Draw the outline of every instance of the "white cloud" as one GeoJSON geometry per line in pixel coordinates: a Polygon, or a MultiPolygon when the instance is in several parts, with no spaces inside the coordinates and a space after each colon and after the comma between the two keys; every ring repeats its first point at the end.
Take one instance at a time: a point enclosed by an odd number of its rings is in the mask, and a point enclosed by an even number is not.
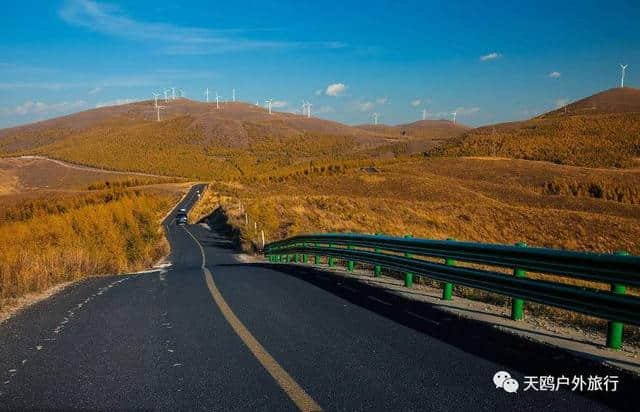
{"type": "Polygon", "coordinates": [[[4,116],[8,116],[47,115],[65,113],[81,109],[87,107],[87,102],[83,100],[75,100],[77,101],[70,102],[52,103],[52,104],[40,102],[27,101],[22,104],[9,108],[1,108],[0,113],[4,116]]]}
{"type": "Polygon", "coordinates": [[[289,103],[285,101],[280,101],[276,100],[272,102],[272,108],[281,108],[286,107],[290,104],[289,103]]]}
{"type": "Polygon", "coordinates": [[[116,99],[116,100],[101,102],[98,103],[94,106],[97,108],[127,104],[132,103],[139,101],[138,99],[116,99]]]}
{"type": "Polygon", "coordinates": [[[88,94],[92,95],[95,94],[100,93],[98,92],[102,91],[102,87],[96,87],[88,91],[88,94]]]}
{"type": "Polygon", "coordinates": [[[313,93],[317,96],[319,96],[323,94],[324,92],[324,90],[322,89],[318,89],[313,93]]]}
{"type": "Polygon", "coordinates": [[[375,104],[370,101],[356,100],[351,102],[346,106],[347,111],[354,112],[356,111],[361,112],[367,112],[371,111],[375,108],[375,104]]]}
{"type": "Polygon", "coordinates": [[[411,106],[415,107],[419,106],[422,102],[422,100],[420,99],[415,99],[410,102],[411,106]]]}
{"type": "Polygon", "coordinates": [[[335,111],[334,107],[327,105],[323,105],[325,106],[320,106],[317,110],[313,111],[312,112],[312,113],[323,114],[334,113],[335,111]]]}
{"type": "Polygon", "coordinates": [[[309,42],[254,40],[238,36],[236,34],[249,31],[236,29],[226,30],[215,30],[193,27],[185,27],[167,23],[149,22],[136,20],[128,16],[119,8],[115,6],[90,0],[66,0],[58,11],[58,15],[67,23],[108,35],[143,41],[162,42],[163,51],[168,54],[193,55],[252,49],[275,49],[308,47],[333,49],[345,47],[344,43],[332,41],[323,41],[309,42]]]}
{"type": "Polygon", "coordinates": [[[329,96],[338,96],[343,95],[346,90],[347,86],[343,83],[335,83],[328,86],[327,87],[325,93],[329,96]]]}
{"type": "Polygon", "coordinates": [[[492,53],[487,54],[480,57],[481,62],[482,61],[486,61],[496,59],[502,56],[500,54],[496,52],[492,52],[492,53]]]}
{"type": "Polygon", "coordinates": [[[554,102],[556,107],[556,108],[560,108],[569,104],[570,100],[566,98],[559,98],[554,102]]]}
{"type": "Polygon", "coordinates": [[[554,72],[549,73],[547,77],[557,79],[561,77],[561,73],[557,71],[552,71],[554,72]]]}
{"type": "Polygon", "coordinates": [[[380,97],[376,99],[376,104],[382,105],[387,103],[388,101],[388,97],[380,97]]]}

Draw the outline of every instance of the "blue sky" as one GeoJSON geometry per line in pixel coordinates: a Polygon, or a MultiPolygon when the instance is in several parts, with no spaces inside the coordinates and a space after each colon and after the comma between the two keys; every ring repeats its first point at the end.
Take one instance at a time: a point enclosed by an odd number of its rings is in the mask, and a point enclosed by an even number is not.
{"type": "Polygon", "coordinates": [[[0,29],[0,127],[8,127],[113,103],[152,98],[152,93],[173,86],[184,90],[188,98],[203,100],[205,87],[229,99],[234,87],[240,100],[252,102],[273,98],[280,111],[299,111],[302,98],[312,102],[314,115],[351,124],[371,122],[373,112],[380,113],[380,122],[395,124],[420,120],[424,108],[428,118],[441,118],[456,110],[459,121],[473,126],[528,118],[566,103],[618,85],[620,74],[619,62],[628,64],[625,86],[640,87],[640,3],[636,1],[598,2],[585,0],[578,6],[564,2],[443,2],[423,1],[311,2],[272,0],[232,2],[190,0],[167,2],[157,1],[21,0],[3,4],[3,24],[0,29]]]}

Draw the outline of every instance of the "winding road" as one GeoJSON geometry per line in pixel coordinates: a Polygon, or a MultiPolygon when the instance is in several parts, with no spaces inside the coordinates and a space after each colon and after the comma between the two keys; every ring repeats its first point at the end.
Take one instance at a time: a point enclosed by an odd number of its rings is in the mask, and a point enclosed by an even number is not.
{"type": "MultiPolygon", "coordinates": [[[[429,411],[586,410],[631,409],[639,381],[620,373],[618,392],[524,391],[524,375],[611,375],[609,369],[469,320],[454,318],[425,304],[410,302],[327,272],[318,272],[308,266],[242,262],[237,256],[232,243],[215,224],[176,226],[174,212],[164,221],[172,250],[170,267],[145,273],[93,278],[79,282],[48,299],[32,305],[0,325],[0,410],[86,409],[111,410],[115,409],[248,411],[259,410],[429,411]],[[494,373],[507,370],[521,385],[517,393],[509,393],[493,384],[494,373]]],[[[195,200],[195,185],[178,207],[191,207],[195,200]]]]}

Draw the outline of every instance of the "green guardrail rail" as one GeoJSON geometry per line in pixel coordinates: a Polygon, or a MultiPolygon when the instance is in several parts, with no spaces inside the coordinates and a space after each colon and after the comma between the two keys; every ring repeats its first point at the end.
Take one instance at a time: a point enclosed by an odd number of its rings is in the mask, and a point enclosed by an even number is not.
{"type": "Polygon", "coordinates": [[[409,236],[402,237],[356,234],[311,234],[296,236],[265,245],[264,252],[271,262],[298,262],[301,254],[303,262],[307,262],[308,256],[313,255],[315,264],[319,264],[321,255],[327,257],[329,266],[333,268],[336,259],[346,261],[348,270],[352,271],[356,262],[373,264],[375,276],[380,276],[382,267],[405,273],[405,287],[412,287],[414,275],[443,282],[443,300],[451,300],[454,283],[512,297],[512,320],[522,320],[525,300],[561,308],[608,320],[607,347],[614,349],[622,348],[623,324],[640,325],[640,297],[626,294],[626,287],[640,287],[640,258],[621,251],[613,254],[588,253],[553,249],[528,247],[523,242],[513,246],[414,238],[409,236]],[[610,291],[543,280],[527,278],[526,271],[591,281],[610,285],[610,291]],[[491,270],[460,266],[461,262],[513,269],[513,276],[491,270]],[[423,258],[434,258],[443,259],[442,263],[427,260],[423,258]]]}

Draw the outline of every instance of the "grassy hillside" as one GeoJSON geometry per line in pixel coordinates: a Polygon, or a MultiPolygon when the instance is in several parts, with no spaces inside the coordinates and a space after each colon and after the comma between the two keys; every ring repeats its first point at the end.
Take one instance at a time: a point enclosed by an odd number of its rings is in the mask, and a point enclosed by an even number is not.
{"type": "Polygon", "coordinates": [[[133,190],[115,190],[83,195],[62,194],[55,198],[48,197],[11,207],[3,207],[0,216],[0,280],[0,307],[27,293],[41,291],[58,283],[98,274],[117,273],[145,268],[167,252],[168,247],[160,230],[159,220],[173,204],[174,197],[133,190]]]}
{"type": "MultiPolygon", "coordinates": [[[[386,233],[394,235],[412,234],[421,237],[441,239],[452,237],[462,240],[510,244],[520,241],[536,246],[598,251],[628,250],[633,253],[640,254],[640,171],[597,170],[518,160],[447,159],[406,159],[401,162],[381,163],[369,168],[352,168],[325,175],[292,175],[285,179],[250,185],[215,183],[210,187],[217,194],[208,207],[209,212],[223,198],[232,216],[237,212],[238,200],[245,204],[250,220],[266,231],[267,240],[276,240],[296,234],[321,231],[338,232],[386,233]],[[561,181],[571,182],[580,187],[599,185],[602,193],[621,193],[611,199],[588,190],[550,190],[549,186],[561,181]]],[[[257,239],[251,222],[246,235],[248,239],[257,239]]],[[[243,227],[244,215],[239,220],[243,227]]]]}
{"type": "Polygon", "coordinates": [[[97,109],[39,123],[0,131],[0,154],[40,154],[77,163],[113,169],[204,179],[237,179],[244,176],[254,176],[285,167],[296,167],[303,163],[337,161],[375,157],[393,157],[408,151],[407,138],[352,127],[324,120],[285,113],[269,114],[262,108],[242,103],[227,103],[217,110],[214,105],[181,99],[168,103],[161,122],[156,121],[152,102],[143,102],[109,108],[97,109]]]}
{"type": "Polygon", "coordinates": [[[406,124],[402,124],[394,126],[384,125],[359,125],[358,128],[369,131],[379,133],[401,139],[404,144],[404,149],[401,153],[412,154],[424,151],[438,146],[470,129],[469,127],[459,123],[454,123],[447,120],[424,120],[406,124]]]}
{"type": "Polygon", "coordinates": [[[579,101],[560,109],[526,121],[501,124],[471,130],[444,145],[427,151],[428,156],[482,156],[505,157],[548,161],[561,164],[596,167],[629,167],[637,165],[640,157],[640,90],[629,88],[609,90],[579,101]]]}

